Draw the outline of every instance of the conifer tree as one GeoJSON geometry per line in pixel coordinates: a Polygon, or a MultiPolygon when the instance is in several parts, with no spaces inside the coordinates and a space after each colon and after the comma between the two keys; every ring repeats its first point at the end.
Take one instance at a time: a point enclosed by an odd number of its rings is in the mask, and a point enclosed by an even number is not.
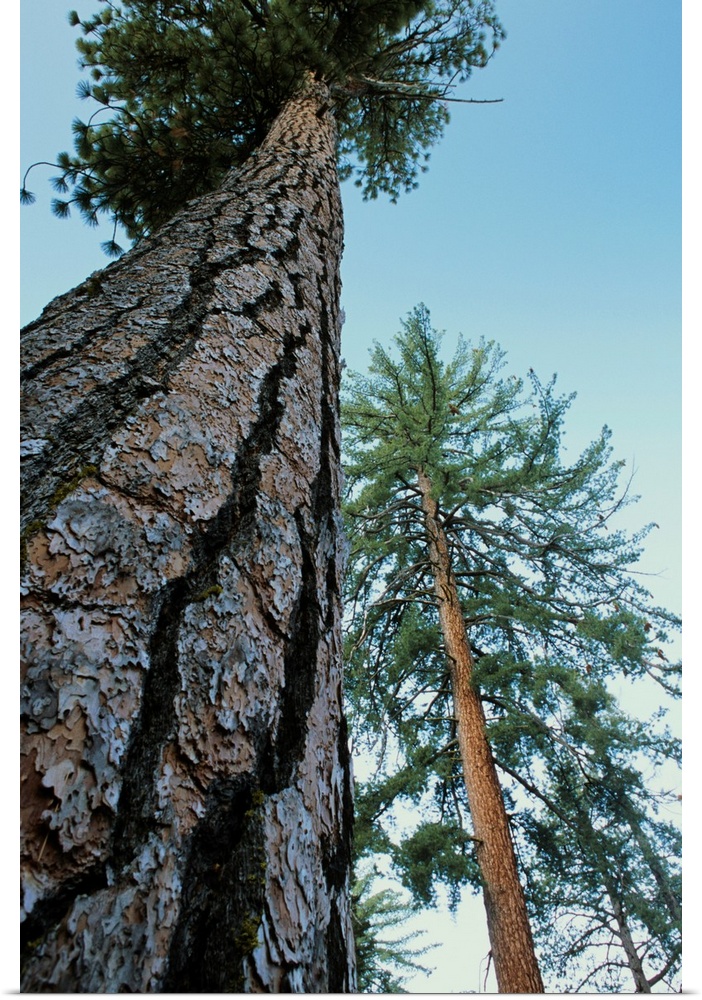
{"type": "Polygon", "coordinates": [[[404,982],[412,973],[431,971],[418,962],[431,946],[422,946],[417,939],[425,933],[420,930],[407,931],[404,926],[409,918],[416,915],[416,909],[405,900],[397,890],[389,887],[377,888],[375,883],[376,873],[371,870],[360,876],[355,882],[353,892],[353,913],[359,993],[405,993],[404,982]]]}
{"type": "MultiPolygon", "coordinates": [[[[594,772],[593,763],[599,764],[600,774],[590,773],[586,780],[568,760],[561,759],[550,774],[543,769],[538,786],[520,777],[536,806],[519,817],[520,839],[529,872],[529,892],[533,908],[549,916],[540,922],[539,933],[556,988],[578,991],[649,993],[662,986],[669,992],[678,992],[681,957],[681,928],[680,831],[655,815],[664,802],[645,787],[631,752],[611,754],[609,762],[601,755],[591,753],[588,770],[594,772]]],[[[609,746],[620,747],[629,725],[619,718],[606,738],[609,746]]],[[[657,755],[672,759],[680,755],[670,740],[659,740],[657,755]]],[[[637,747],[629,732],[628,747],[637,747]]],[[[639,751],[648,741],[639,738],[639,751]]]]}
{"type": "Polygon", "coordinates": [[[573,972],[569,961],[582,955],[559,936],[567,920],[565,900],[590,908],[592,923],[615,922],[619,956],[596,964],[587,985],[605,981],[618,963],[630,969],[637,990],[668,976],[679,960],[679,914],[671,831],[655,825],[650,812],[657,803],[636,766],[643,753],[655,767],[676,756],[677,744],[667,733],[625,718],[608,689],[611,677],[657,682],[664,696],[676,697],[679,665],[667,663],[663,649],[678,620],[654,604],[632,573],[646,529],[631,537],[615,526],[615,516],[631,499],[619,484],[622,463],[611,462],[607,428],[571,465],[562,461],[561,434],[570,401],[530,373],[530,394],[516,377],[503,377],[504,355],[493,342],[471,347],[461,340],[452,362],[443,363],[427,309],[419,307],[412,312],[395,341],[397,359],[376,344],[367,376],[351,375],[344,405],[350,556],[347,692],[357,741],[375,751],[378,770],[358,796],[357,849],[388,852],[419,900],[431,902],[438,882],[457,890],[468,881],[483,888],[499,989],[507,992],[496,940],[492,873],[483,856],[494,825],[481,826],[483,803],[471,755],[479,746],[501,781],[508,831],[522,860],[521,881],[537,941],[548,937],[547,967],[573,972]],[[397,844],[381,823],[396,799],[427,805],[434,804],[413,833],[397,844]],[[612,865],[625,840],[632,858],[623,882],[612,877],[612,865]],[[642,948],[630,946],[632,924],[644,935],[648,972],[639,968],[642,948]],[[655,884],[657,895],[646,922],[638,902],[655,884]],[[468,723],[461,685],[478,704],[468,723]],[[656,833],[647,839],[632,833],[637,826],[656,833]],[[464,629],[463,652],[455,637],[464,629]],[[582,864],[568,862],[575,850],[582,864]]]}
{"type": "MultiPolygon", "coordinates": [[[[550,701],[549,724],[515,755],[511,752],[517,715],[511,722],[504,711],[500,720],[492,719],[491,736],[498,768],[521,794],[512,822],[527,876],[527,895],[554,990],[614,992],[649,992],[660,983],[675,993],[681,958],[680,830],[660,818],[659,812],[674,803],[673,793],[655,793],[642,771],[658,772],[681,760],[679,742],[659,726],[627,717],[610,697],[600,695],[599,707],[586,697],[550,701]]],[[[519,711],[526,715],[527,697],[521,696],[519,711]]],[[[537,713],[532,706],[529,713],[533,720],[537,713]]]]}
{"type": "MultiPolygon", "coordinates": [[[[62,197],[53,200],[55,214],[66,216],[74,206],[90,225],[104,212],[124,228],[129,239],[138,239],[171,217],[189,199],[217,188],[232,167],[240,165],[259,147],[282,107],[311,77],[325,86],[319,103],[334,108],[341,178],[352,176],[369,198],[385,192],[393,199],[414,186],[449,118],[445,101],[464,100],[450,96],[457,82],[466,81],[474,68],[484,66],[504,35],[490,0],[362,0],[300,4],[291,0],[127,0],[121,6],[102,0],[100,11],[84,19],[72,11],[69,19],[82,32],[77,44],[82,67],[90,72],[78,91],[93,107],[87,120],[74,120],[75,152],[58,155],[53,186],[62,197]]],[[[20,195],[25,203],[35,200],[24,179],[20,195]]]]}
{"type": "MultiPolygon", "coordinates": [[[[339,432],[339,263],[343,239],[339,176],[354,173],[369,196],[411,188],[446,119],[451,86],[485,63],[501,33],[489,0],[366,0],[304,4],[285,0],[103,0],[98,14],[75,22],[92,114],[74,123],[75,151],[58,156],[54,210],[61,216],[76,208],[90,225],[106,212],[136,243],[129,253],[54,302],[23,333],[23,870],[23,990],[79,992],[345,992],[355,986],[350,907],[351,773],[341,703],[339,432]]],[[[116,236],[105,249],[119,255],[116,236]]]]}

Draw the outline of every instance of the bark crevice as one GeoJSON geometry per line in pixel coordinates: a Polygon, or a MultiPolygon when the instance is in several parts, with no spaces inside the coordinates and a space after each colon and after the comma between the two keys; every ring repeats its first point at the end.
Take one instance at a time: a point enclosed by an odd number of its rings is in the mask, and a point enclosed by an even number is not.
{"type": "Polygon", "coordinates": [[[264,796],[250,773],[233,778],[215,780],[208,790],[206,811],[192,835],[183,881],[183,892],[180,918],[174,934],[168,969],[163,981],[162,992],[242,992],[244,984],[244,961],[258,943],[258,933],[265,901],[266,868],[262,811],[264,796]]]}
{"type": "Polygon", "coordinates": [[[77,897],[94,893],[106,887],[108,883],[107,867],[105,863],[98,863],[94,867],[64,882],[58,890],[38,901],[34,909],[20,925],[20,968],[22,969],[31,958],[36,948],[50,932],[57,925],[66,917],[77,897]]]}
{"type": "Polygon", "coordinates": [[[180,686],[178,659],[178,636],[185,609],[216,584],[220,557],[224,551],[234,553],[243,549],[255,529],[257,496],[261,477],[260,461],[273,448],[283,411],[280,393],[283,381],[293,376],[297,366],[295,351],[304,339],[288,336],[281,360],[267,373],[258,400],[259,416],[247,440],[242,445],[232,469],[233,489],[213,520],[207,524],[194,548],[192,567],[186,576],[172,581],[166,586],[151,643],[150,668],[145,677],[142,709],[135,723],[124,770],[125,777],[120,798],[115,834],[114,860],[117,867],[127,866],[149,831],[158,825],[155,815],[156,792],[154,786],[158,759],[168,739],[174,734],[176,723],[174,700],[180,686]]]}

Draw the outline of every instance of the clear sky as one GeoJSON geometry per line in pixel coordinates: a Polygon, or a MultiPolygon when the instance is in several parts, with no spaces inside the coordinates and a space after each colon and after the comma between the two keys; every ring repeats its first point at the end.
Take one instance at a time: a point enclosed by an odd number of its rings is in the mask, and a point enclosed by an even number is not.
{"type": "MultiPolygon", "coordinates": [[[[522,376],[532,366],[544,381],[557,372],[561,391],[578,393],[567,427],[571,458],[606,424],[612,428],[614,452],[636,471],[632,490],[643,498],[630,515],[631,528],[655,520],[642,565],[657,602],[679,612],[681,607],[681,405],[681,12],[678,0],[496,0],[508,36],[489,67],[476,73],[458,96],[504,99],[499,105],[451,105],[452,121],[416,191],[392,205],[385,201],[364,203],[351,184],[343,188],[346,228],[342,302],[346,313],[342,351],[350,368],[363,369],[372,340],[387,342],[411,308],[424,301],[450,352],[456,337],[496,339],[507,352],[508,370],[522,376]]],[[[70,120],[88,109],[75,99],[77,31],[65,21],[70,0],[22,0],[22,165],[55,158],[56,152],[71,148],[70,120]]],[[[108,235],[50,216],[49,168],[37,168],[28,184],[38,203],[22,210],[22,319],[32,320],[47,302],[107,263],[98,246],[108,235]]],[[[442,966],[444,977],[425,986],[431,990],[476,990],[482,943],[467,979],[463,959],[467,936],[457,929],[455,951],[427,959],[442,966]]],[[[73,4],[83,13],[95,6],[87,0],[73,4]]]]}
{"type": "MultiPolygon", "coordinates": [[[[410,309],[423,300],[450,348],[457,333],[497,340],[507,351],[510,370],[522,375],[531,366],[544,380],[557,371],[562,392],[578,391],[570,422],[573,451],[595,435],[604,422],[613,428],[615,453],[637,470],[633,488],[643,496],[635,520],[661,524],[649,540],[646,570],[662,574],[654,583],[661,602],[680,610],[680,287],[680,8],[674,0],[497,0],[508,38],[487,69],[476,72],[461,96],[504,99],[500,105],[452,105],[452,121],[417,190],[393,205],[386,201],[364,203],[352,184],[345,185],[346,247],[342,271],[346,317],[342,349],[350,368],[364,368],[371,340],[388,340],[410,309]]],[[[71,119],[89,109],[74,97],[79,74],[74,46],[78,32],[66,23],[67,0],[22,0],[22,165],[53,159],[58,151],[71,148],[71,119]]],[[[22,210],[22,322],[33,319],[48,301],[108,262],[98,245],[108,234],[88,229],[77,217],[65,222],[50,215],[50,168],[38,167],[29,178],[38,203],[22,210]]]]}

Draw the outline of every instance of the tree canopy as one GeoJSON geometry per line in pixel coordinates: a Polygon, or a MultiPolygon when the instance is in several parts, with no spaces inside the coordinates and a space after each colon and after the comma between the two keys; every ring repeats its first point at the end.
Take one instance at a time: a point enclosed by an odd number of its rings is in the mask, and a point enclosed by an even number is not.
{"type": "Polygon", "coordinates": [[[474,680],[485,707],[488,737],[502,780],[537,938],[553,975],[573,975],[591,952],[585,987],[618,981],[624,966],[640,988],[671,979],[679,964],[679,881],[676,828],[655,816],[664,801],[643,776],[679,759],[679,747],[659,715],[648,721],[628,716],[614,696],[614,682],[633,692],[642,684],[656,684],[663,700],[678,697],[679,664],[669,662],[668,642],[679,626],[676,616],[656,606],[636,575],[636,563],[649,526],[631,534],[618,525],[618,515],[634,500],[622,478],[623,462],[613,460],[607,427],[574,461],[564,459],[563,430],[571,400],[530,372],[526,381],[504,374],[505,355],[495,343],[459,344],[453,359],[444,363],[427,308],[416,308],[395,340],[396,356],[376,344],[367,375],[350,375],[343,407],[348,498],[345,510],[351,549],[348,582],[347,691],[356,743],[372,755],[375,771],[357,794],[358,853],[386,852],[417,900],[431,904],[441,883],[457,902],[461,884],[480,882],[462,784],[448,666],[438,623],[417,474],[421,469],[432,482],[476,664],[474,680]],[[386,822],[396,801],[422,805],[424,820],[402,839],[386,822]]]}
{"type": "MultiPolygon", "coordinates": [[[[328,84],[337,116],[341,176],[353,176],[369,198],[386,191],[392,198],[412,187],[449,118],[444,102],[457,82],[466,80],[474,68],[484,66],[504,35],[490,0],[328,0],[302,4],[294,0],[156,0],[101,0],[101,10],[86,19],[72,11],[70,21],[82,31],[77,43],[81,65],[90,75],[79,86],[79,94],[97,105],[86,120],[74,120],[75,152],[59,154],[53,184],[60,196],[52,203],[55,213],[66,216],[74,204],[88,224],[96,224],[100,213],[108,213],[133,238],[155,229],[188,199],[215,188],[228,169],[243,162],[260,144],[278,111],[310,74],[328,84]]],[[[25,179],[21,192],[24,202],[34,200],[25,179]]]]}

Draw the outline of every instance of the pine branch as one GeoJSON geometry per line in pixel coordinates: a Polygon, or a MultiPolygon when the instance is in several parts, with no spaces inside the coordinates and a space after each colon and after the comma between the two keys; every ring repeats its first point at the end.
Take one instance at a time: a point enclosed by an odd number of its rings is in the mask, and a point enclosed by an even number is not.
{"type": "Polygon", "coordinates": [[[494,104],[503,102],[505,98],[493,99],[464,99],[447,96],[445,92],[430,93],[416,90],[413,85],[403,83],[399,81],[384,81],[365,76],[361,76],[354,80],[350,80],[343,84],[336,84],[332,87],[332,91],[354,97],[372,94],[406,100],[419,100],[443,102],[466,104],[494,104]]]}

